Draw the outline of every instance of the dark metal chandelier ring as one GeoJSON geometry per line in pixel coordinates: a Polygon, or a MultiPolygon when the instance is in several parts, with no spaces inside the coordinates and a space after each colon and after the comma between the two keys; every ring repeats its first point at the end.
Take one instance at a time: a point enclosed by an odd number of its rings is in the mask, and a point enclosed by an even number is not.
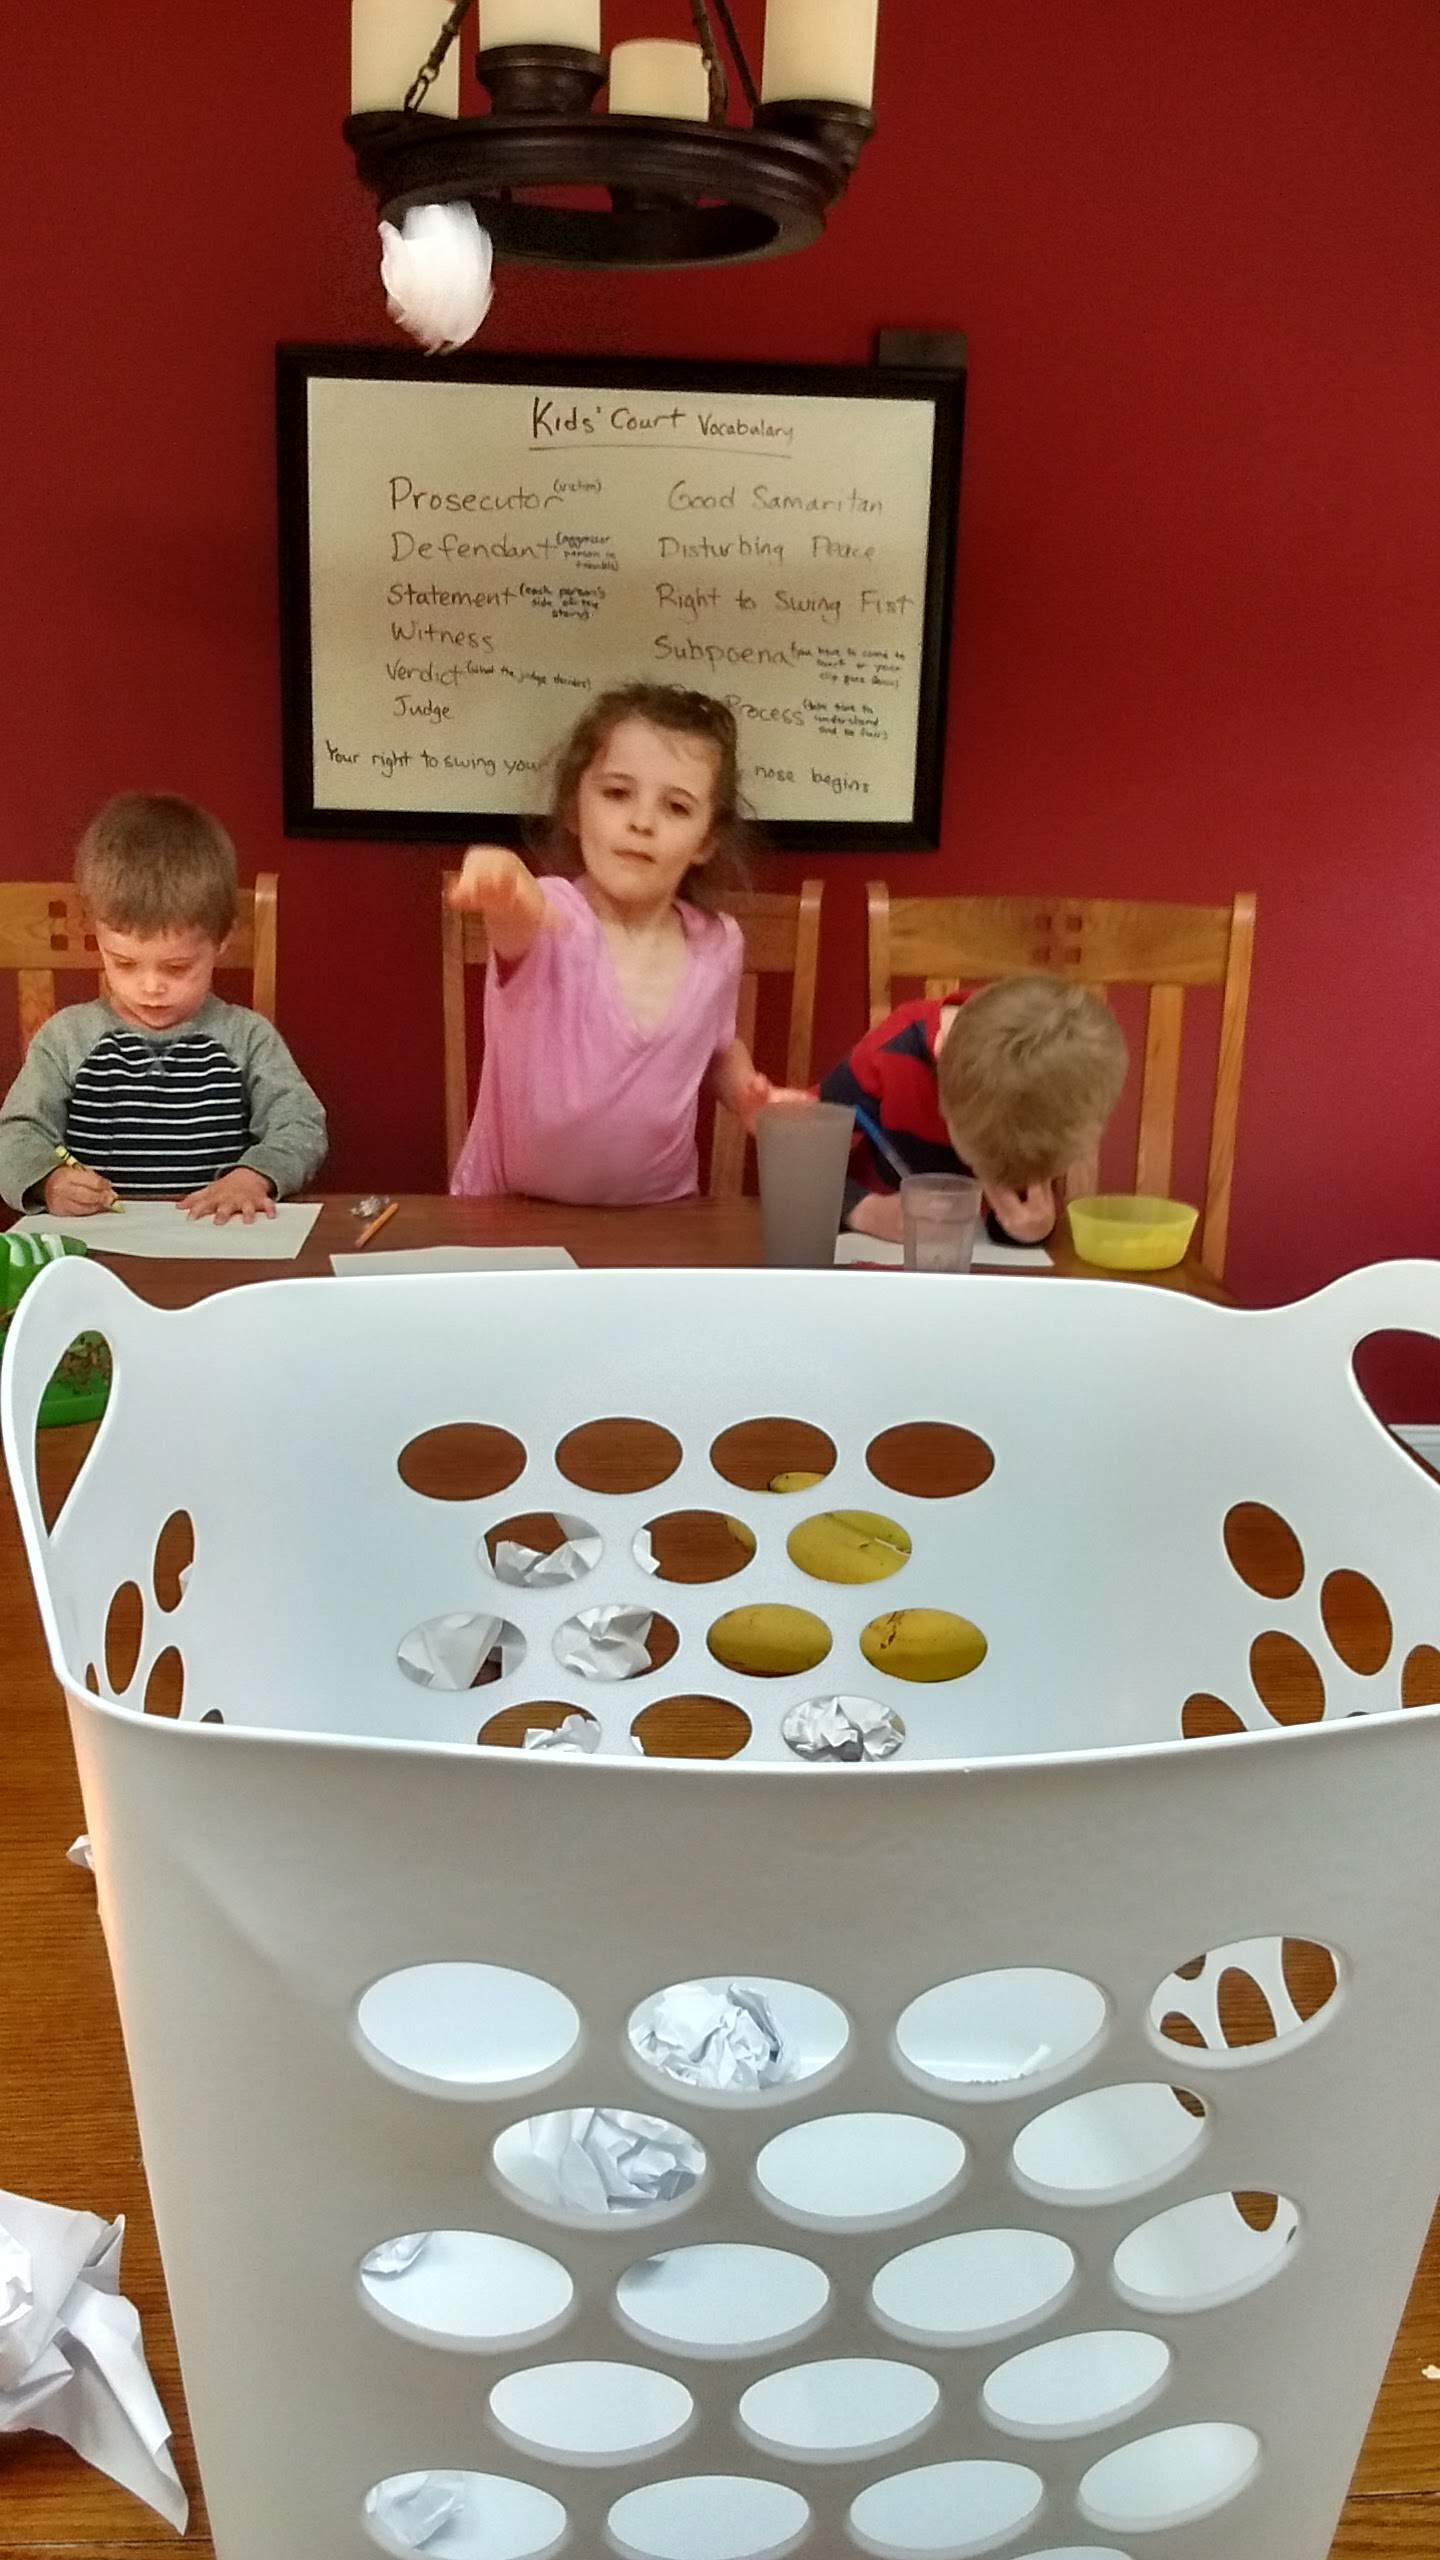
{"type": "MultiPolygon", "coordinates": [[[[500,257],[570,266],[657,267],[738,262],[800,250],[819,236],[832,203],[842,194],[876,120],[867,108],[821,99],[791,99],[756,105],[751,125],[664,116],[595,114],[592,103],[608,76],[605,57],[556,45],[509,45],[481,51],[476,67],[494,102],[488,115],[449,118],[416,109],[469,8],[458,0],[440,40],[411,88],[415,104],[351,115],[343,130],[382,217],[399,226],[411,209],[431,203],[471,203],[500,257]],[[563,199],[572,190],[599,191],[605,201],[579,205],[563,199]],[[559,191],[561,201],[538,200],[543,190],[559,191]]],[[[712,74],[720,68],[704,0],[694,0],[712,74]]],[[[749,100],[756,94],[726,6],[724,20],[749,100]]],[[[723,76],[712,84],[712,101],[724,95],[723,76]]]]}

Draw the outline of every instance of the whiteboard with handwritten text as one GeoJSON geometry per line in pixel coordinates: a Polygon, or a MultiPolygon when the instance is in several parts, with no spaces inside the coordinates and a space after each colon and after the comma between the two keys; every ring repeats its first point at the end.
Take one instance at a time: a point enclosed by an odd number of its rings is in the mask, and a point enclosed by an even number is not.
{"type": "Polygon", "coordinates": [[[920,845],[937,841],[962,399],[961,378],[830,368],[610,366],[574,360],[562,374],[533,359],[445,364],[347,349],[282,348],[279,375],[287,824],[292,832],[446,838],[503,828],[547,804],[550,760],[579,713],[605,687],[637,678],[707,691],[736,713],[746,800],[776,842],[800,845],[920,845]]]}

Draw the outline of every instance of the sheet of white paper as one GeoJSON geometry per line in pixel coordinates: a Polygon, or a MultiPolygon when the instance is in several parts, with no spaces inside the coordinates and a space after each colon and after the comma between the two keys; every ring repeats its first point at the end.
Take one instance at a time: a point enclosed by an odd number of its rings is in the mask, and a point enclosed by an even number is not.
{"type": "Polygon", "coordinates": [[[297,1257],[321,1211],[318,1203],[280,1203],[271,1218],[259,1217],[249,1227],[237,1218],[217,1226],[213,1219],[190,1219],[176,1203],[129,1201],[122,1211],[72,1219],[39,1212],[17,1220],[13,1233],[72,1236],[85,1243],[91,1252],[159,1259],[289,1261],[297,1257]]]}
{"type": "Polygon", "coordinates": [[[35,2427],[66,2442],[85,2460],[151,2506],[182,2533],[189,2504],[168,2451],[170,2429],[145,2363],[138,2314],[118,2290],[124,2224],[0,2191],[0,2435],[35,2427]]]}
{"type": "MultiPolygon", "coordinates": [[[[873,1263],[899,1267],[903,1266],[903,1248],[900,1244],[846,1230],[838,1237],[834,1257],[836,1268],[861,1263],[873,1263]]],[[[1052,1268],[1052,1257],[1041,1247],[997,1244],[983,1232],[977,1236],[973,1254],[973,1268],[1052,1268]]]]}
{"type": "Polygon", "coordinates": [[[413,1275],[494,1270],[576,1268],[573,1256],[563,1248],[539,1246],[477,1247],[446,1245],[406,1250],[332,1254],[331,1269],[337,1276],[413,1275]]]}

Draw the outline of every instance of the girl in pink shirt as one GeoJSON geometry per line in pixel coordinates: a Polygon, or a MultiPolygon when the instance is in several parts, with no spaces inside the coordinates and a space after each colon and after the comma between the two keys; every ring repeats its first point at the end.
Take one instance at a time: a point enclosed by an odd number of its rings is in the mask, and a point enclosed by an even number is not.
{"type": "Polygon", "coordinates": [[[483,915],[491,954],[486,974],[484,1058],[475,1115],[450,1179],[454,1194],[522,1193],[573,1203],[629,1205],[675,1201],[697,1190],[696,1112],[704,1089],[751,1127],[760,1106],[784,1095],[759,1074],[735,1027],[743,941],[734,918],[714,910],[724,887],[743,879],[735,722],[727,707],[706,695],[639,683],[601,695],[578,723],[560,757],[546,851],[555,875],[537,879],[512,850],[492,845],[468,849],[453,903],[483,915]]]}

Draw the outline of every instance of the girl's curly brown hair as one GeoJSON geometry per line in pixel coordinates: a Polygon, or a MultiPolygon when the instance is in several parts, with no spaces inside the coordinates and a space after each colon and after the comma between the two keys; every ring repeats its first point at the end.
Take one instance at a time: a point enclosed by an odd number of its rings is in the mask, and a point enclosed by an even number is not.
{"type": "Polygon", "coordinates": [[[702,692],[638,681],[599,694],[576,724],[556,757],[550,812],[526,834],[538,870],[576,878],[585,868],[574,822],[579,780],[621,723],[634,717],[673,734],[707,740],[716,750],[712,850],[705,862],[692,867],[680,884],[679,895],[702,910],[722,910],[729,895],[749,887],[752,831],[739,803],[737,722],[726,704],[702,692]]]}

